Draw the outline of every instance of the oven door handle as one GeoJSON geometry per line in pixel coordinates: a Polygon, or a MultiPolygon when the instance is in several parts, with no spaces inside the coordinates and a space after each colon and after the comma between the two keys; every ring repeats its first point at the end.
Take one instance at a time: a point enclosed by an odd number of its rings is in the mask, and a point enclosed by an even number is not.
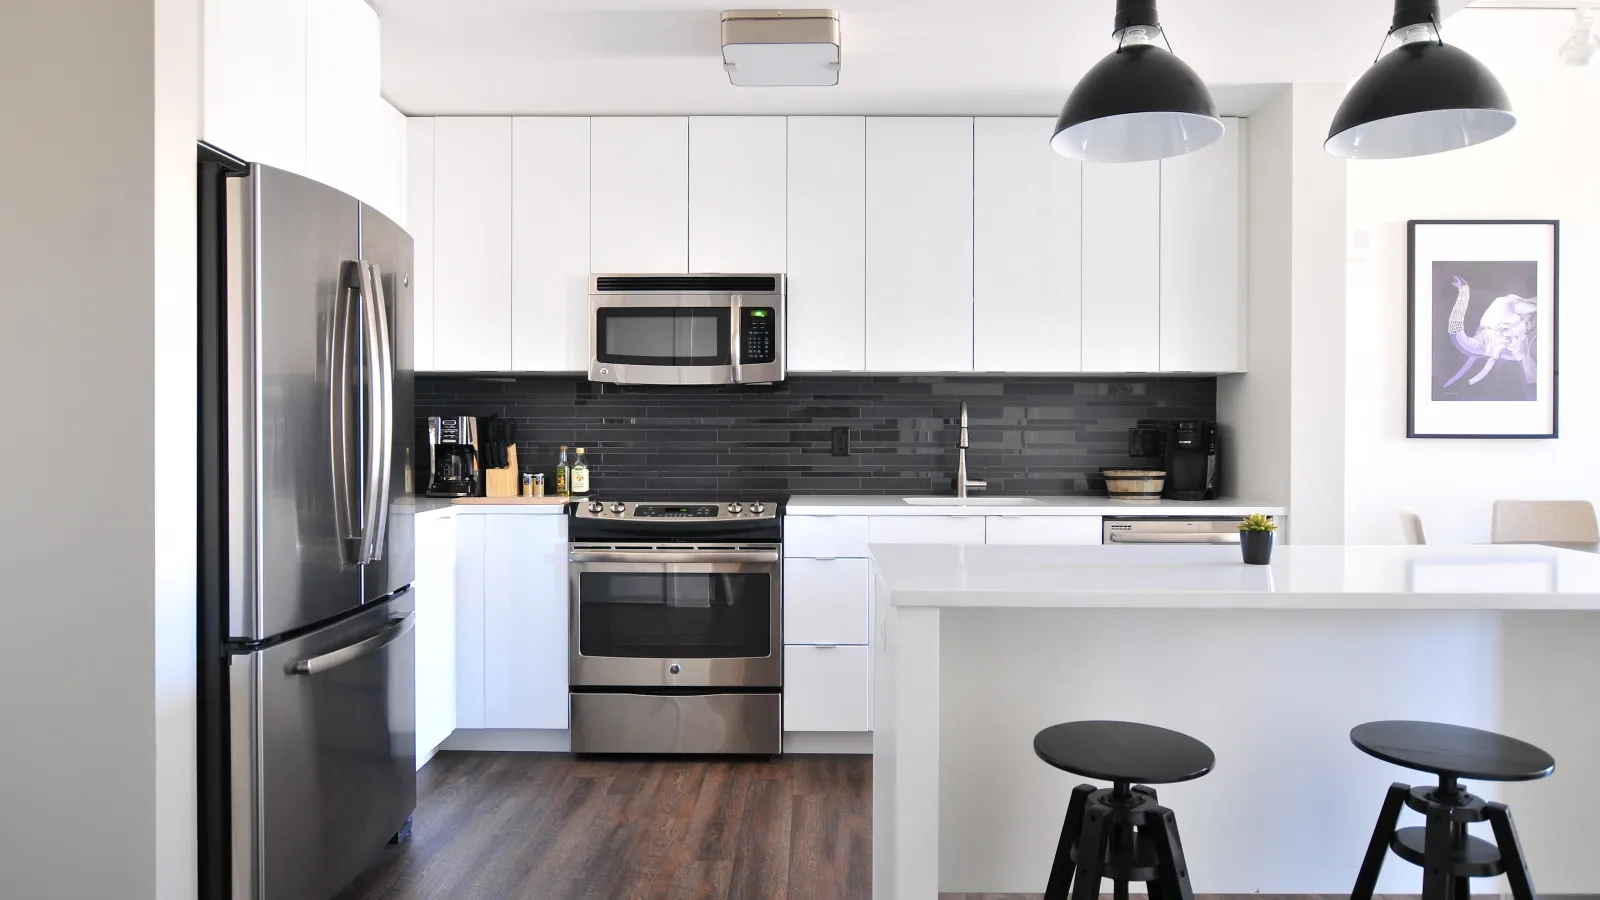
{"type": "Polygon", "coordinates": [[[684,551],[652,550],[570,550],[569,561],[575,563],[759,563],[771,564],[780,562],[780,553],[774,550],[706,550],[684,551]]]}

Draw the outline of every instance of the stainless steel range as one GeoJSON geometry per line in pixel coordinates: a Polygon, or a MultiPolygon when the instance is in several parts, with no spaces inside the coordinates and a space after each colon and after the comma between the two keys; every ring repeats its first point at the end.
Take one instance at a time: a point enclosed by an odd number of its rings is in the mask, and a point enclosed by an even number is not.
{"type": "Polygon", "coordinates": [[[782,722],[782,568],[780,504],[764,502],[592,501],[576,503],[569,531],[571,735],[573,753],[778,754],[781,750],[782,722]]]}

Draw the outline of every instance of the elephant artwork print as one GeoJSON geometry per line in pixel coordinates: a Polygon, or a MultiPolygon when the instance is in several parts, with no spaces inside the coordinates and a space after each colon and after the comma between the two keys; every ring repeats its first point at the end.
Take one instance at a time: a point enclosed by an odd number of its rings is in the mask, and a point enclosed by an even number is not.
{"type": "Polygon", "coordinates": [[[1410,223],[1410,335],[1408,437],[1551,438],[1557,436],[1556,325],[1559,229],[1556,222],[1415,221],[1410,223]]]}

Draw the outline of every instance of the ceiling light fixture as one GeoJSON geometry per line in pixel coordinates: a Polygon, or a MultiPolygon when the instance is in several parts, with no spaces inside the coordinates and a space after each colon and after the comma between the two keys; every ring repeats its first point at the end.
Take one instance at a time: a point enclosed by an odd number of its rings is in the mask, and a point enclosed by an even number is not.
{"type": "Polygon", "coordinates": [[[1440,12],[1438,0],[1396,0],[1392,25],[1384,46],[1394,41],[1395,49],[1377,59],[1351,88],[1334,117],[1324,149],[1337,156],[1356,159],[1390,159],[1422,156],[1454,150],[1497,138],[1514,128],[1516,118],[1504,89],[1489,69],[1465,51],[1443,42],[1439,29],[1440,12]]]}
{"type": "Polygon", "coordinates": [[[1156,42],[1165,40],[1154,0],[1117,0],[1114,33],[1118,48],[1091,68],[1072,91],[1058,119],[1051,145],[1061,155],[1092,162],[1138,162],[1182,155],[1205,147],[1220,139],[1225,131],[1208,88],[1191,67],[1156,42]]]}
{"type": "Polygon", "coordinates": [[[1560,49],[1560,56],[1566,64],[1574,66],[1587,66],[1600,48],[1600,31],[1586,4],[1581,4],[1575,8],[1575,18],[1570,34],[1560,49]]]}
{"type": "Polygon", "coordinates": [[[839,20],[836,11],[825,9],[793,9],[789,10],[729,10],[722,13],[722,47],[725,70],[734,86],[832,86],[838,84],[841,55],[839,20]]]}

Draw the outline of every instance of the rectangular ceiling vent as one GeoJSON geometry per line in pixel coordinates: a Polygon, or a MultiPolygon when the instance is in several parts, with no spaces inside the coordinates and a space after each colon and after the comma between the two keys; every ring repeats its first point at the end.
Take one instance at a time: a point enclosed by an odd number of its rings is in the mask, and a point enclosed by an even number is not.
{"type": "Polygon", "coordinates": [[[796,10],[729,10],[722,13],[722,48],[725,68],[734,86],[832,86],[838,83],[840,64],[840,32],[837,11],[825,9],[800,9],[796,10]]]}

